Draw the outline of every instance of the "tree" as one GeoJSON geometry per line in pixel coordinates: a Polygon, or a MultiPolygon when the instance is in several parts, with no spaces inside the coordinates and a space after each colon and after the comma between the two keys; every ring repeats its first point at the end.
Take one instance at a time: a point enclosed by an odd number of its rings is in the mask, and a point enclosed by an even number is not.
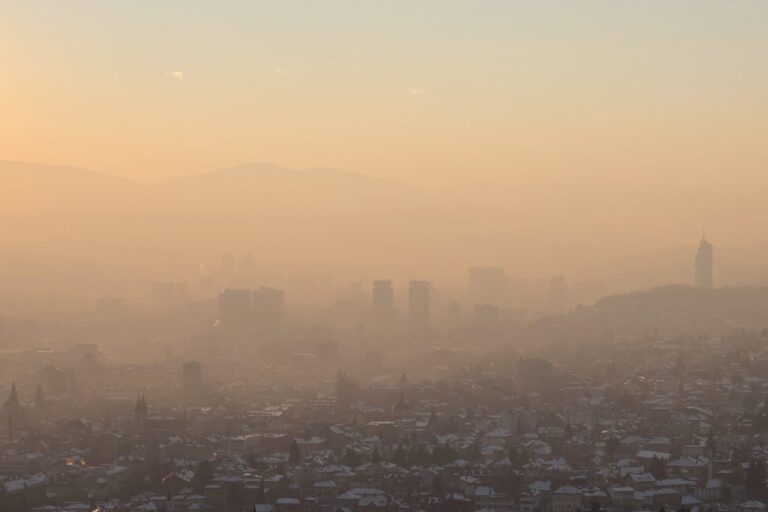
{"type": "Polygon", "coordinates": [[[479,442],[477,440],[465,449],[463,454],[463,458],[471,462],[479,460],[482,456],[479,442]]]}
{"type": "Polygon", "coordinates": [[[429,463],[430,456],[429,452],[423,444],[418,443],[411,446],[408,456],[408,463],[410,466],[419,465],[425,465],[429,463]]]}
{"type": "Polygon", "coordinates": [[[265,484],[263,475],[262,474],[260,481],[259,487],[257,493],[256,499],[257,503],[262,504],[266,503],[266,495],[265,484]]]}
{"type": "Polygon", "coordinates": [[[439,473],[435,477],[433,481],[433,491],[436,496],[442,498],[444,497],[445,493],[442,477],[439,473]]]}
{"type": "Polygon", "coordinates": [[[706,446],[709,451],[710,458],[713,457],[717,450],[717,441],[714,430],[712,430],[707,438],[707,442],[706,446]]]}
{"type": "Polygon", "coordinates": [[[746,489],[749,496],[754,499],[762,499],[765,493],[766,487],[765,485],[766,473],[765,467],[762,462],[752,459],[746,473],[745,482],[746,489]]]}
{"type": "Polygon", "coordinates": [[[394,453],[392,462],[400,466],[404,467],[407,463],[407,453],[403,445],[399,444],[394,453]]]}
{"type": "Polygon", "coordinates": [[[449,490],[448,497],[445,503],[444,510],[446,512],[457,512],[457,506],[454,495],[454,490],[449,490]]]}
{"type": "Polygon", "coordinates": [[[233,481],[227,486],[226,503],[226,509],[232,511],[238,511],[243,509],[245,495],[242,483],[237,481],[233,481]]]}
{"type": "Polygon", "coordinates": [[[294,439],[290,447],[289,458],[289,463],[294,464],[298,464],[301,460],[301,456],[299,447],[298,442],[294,439]]]}
{"type": "Polygon", "coordinates": [[[156,462],[149,466],[149,477],[152,490],[159,490],[163,477],[174,471],[172,460],[166,459],[165,460],[156,462]]]}
{"type": "Polygon", "coordinates": [[[652,460],[649,466],[649,472],[658,480],[666,478],[666,467],[663,460],[659,457],[655,456],[652,460]]]}
{"type": "Polygon", "coordinates": [[[192,483],[193,489],[197,492],[202,492],[203,488],[211,482],[213,478],[213,464],[208,460],[201,460],[193,476],[192,483]]]}
{"type": "Polygon", "coordinates": [[[359,456],[356,451],[348,448],[345,448],[342,461],[345,466],[352,467],[356,467],[360,465],[360,460],[359,456]]]}
{"type": "Polygon", "coordinates": [[[35,392],[34,403],[36,408],[41,409],[45,407],[46,403],[44,395],[42,389],[41,385],[38,385],[35,392]]]}
{"type": "Polygon", "coordinates": [[[375,446],[374,449],[371,459],[371,463],[377,464],[381,462],[381,454],[380,454],[378,446],[375,446]]]}
{"type": "Polygon", "coordinates": [[[336,394],[338,402],[346,406],[350,404],[355,398],[359,390],[359,383],[353,378],[349,376],[342,371],[339,371],[336,380],[336,394]]]}
{"type": "Polygon", "coordinates": [[[606,445],[605,451],[606,455],[606,458],[610,459],[614,457],[620,445],[619,439],[616,437],[612,437],[607,440],[606,445]]]}
{"type": "Polygon", "coordinates": [[[126,497],[129,497],[144,491],[145,474],[137,468],[133,468],[135,469],[130,470],[125,482],[126,497]]]}

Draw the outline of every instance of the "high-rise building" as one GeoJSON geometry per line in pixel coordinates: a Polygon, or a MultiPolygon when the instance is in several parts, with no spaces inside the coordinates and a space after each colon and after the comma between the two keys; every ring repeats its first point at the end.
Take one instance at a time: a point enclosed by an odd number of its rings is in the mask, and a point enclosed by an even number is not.
{"type": "Polygon", "coordinates": [[[508,299],[508,283],[504,268],[500,267],[473,267],[468,269],[468,283],[470,299],[473,304],[490,304],[498,306],[505,306],[508,299]]]}
{"type": "Polygon", "coordinates": [[[695,286],[702,288],[713,288],[713,267],[714,263],[713,256],[713,245],[706,240],[705,236],[702,236],[695,258],[695,286]]]}
{"type": "Polygon", "coordinates": [[[561,275],[551,276],[548,287],[548,301],[550,310],[558,312],[561,312],[567,309],[568,305],[568,287],[564,276],[561,275]]]}
{"type": "Polygon", "coordinates": [[[235,285],[237,271],[236,264],[236,260],[234,255],[230,253],[223,253],[222,256],[222,272],[223,282],[224,286],[230,287],[235,285]]]}
{"type": "Polygon", "coordinates": [[[283,315],[284,303],[284,296],[283,291],[267,287],[261,287],[255,290],[245,288],[235,289],[225,289],[219,296],[218,304],[219,312],[219,319],[222,326],[239,329],[254,328],[265,330],[274,330],[279,326],[283,315]]]}
{"type": "Polygon", "coordinates": [[[390,326],[394,320],[395,315],[393,286],[392,281],[383,279],[373,281],[372,300],[372,311],[373,319],[377,326],[383,327],[390,326]]]}
{"type": "Polygon", "coordinates": [[[259,328],[267,330],[274,330],[279,326],[283,315],[284,301],[284,294],[282,290],[262,286],[258,290],[254,290],[252,296],[252,310],[254,323],[259,328]]]}
{"type": "Polygon", "coordinates": [[[529,394],[535,392],[540,394],[551,388],[553,371],[551,363],[546,360],[538,358],[520,358],[517,363],[516,380],[516,385],[519,395],[524,396],[529,394]]]}
{"type": "Polygon", "coordinates": [[[159,309],[176,309],[186,305],[188,298],[188,286],[186,282],[154,282],[152,288],[152,298],[154,306],[159,309]]]}
{"type": "Polygon", "coordinates": [[[219,320],[221,325],[228,328],[232,328],[241,329],[246,328],[251,324],[252,302],[252,292],[248,289],[226,289],[218,295],[218,304],[219,320]]]}
{"type": "Polygon", "coordinates": [[[238,263],[238,277],[240,281],[246,285],[252,286],[256,278],[257,270],[257,266],[254,257],[252,253],[248,253],[241,257],[238,263]]]}
{"type": "Polygon", "coordinates": [[[446,321],[450,327],[455,328],[461,326],[463,321],[463,313],[462,304],[459,302],[452,302],[447,306],[446,321]]]}
{"type": "Polygon", "coordinates": [[[430,284],[428,281],[414,280],[409,283],[409,324],[413,332],[424,334],[429,329],[430,323],[430,284]]]}
{"type": "Polygon", "coordinates": [[[500,309],[498,305],[490,304],[475,304],[473,310],[473,321],[476,328],[486,331],[494,331],[498,329],[500,325],[500,309]]]}
{"type": "Polygon", "coordinates": [[[180,378],[180,386],[183,393],[187,395],[193,395],[199,393],[203,388],[203,381],[202,366],[199,361],[187,361],[182,363],[180,378]]]}

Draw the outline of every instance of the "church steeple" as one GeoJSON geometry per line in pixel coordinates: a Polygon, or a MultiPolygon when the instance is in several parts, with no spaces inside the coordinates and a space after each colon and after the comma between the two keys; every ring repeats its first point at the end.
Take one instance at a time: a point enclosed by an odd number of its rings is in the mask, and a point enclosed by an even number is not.
{"type": "Polygon", "coordinates": [[[8,398],[5,403],[5,408],[16,407],[20,406],[15,380],[12,384],[11,390],[8,398]]]}
{"type": "Polygon", "coordinates": [[[36,389],[34,401],[35,405],[35,407],[39,408],[43,408],[45,405],[45,398],[41,385],[38,385],[36,389]]]}
{"type": "Polygon", "coordinates": [[[13,441],[15,431],[22,423],[22,408],[18,396],[18,394],[15,382],[13,381],[8,399],[6,400],[2,409],[2,415],[0,415],[3,419],[7,418],[8,438],[13,441]]]}
{"type": "Polygon", "coordinates": [[[148,412],[148,407],[143,392],[140,392],[137,398],[136,404],[134,409],[134,413],[136,417],[140,417],[142,418],[147,416],[148,412]]]}
{"type": "Polygon", "coordinates": [[[694,282],[697,287],[702,288],[713,288],[713,268],[714,264],[713,251],[713,246],[706,238],[706,233],[702,231],[702,239],[699,244],[698,250],[695,257],[694,270],[694,282]]]}
{"type": "Polygon", "coordinates": [[[398,401],[392,406],[392,411],[401,413],[410,410],[410,405],[406,402],[405,397],[405,391],[401,389],[400,397],[398,401]]]}

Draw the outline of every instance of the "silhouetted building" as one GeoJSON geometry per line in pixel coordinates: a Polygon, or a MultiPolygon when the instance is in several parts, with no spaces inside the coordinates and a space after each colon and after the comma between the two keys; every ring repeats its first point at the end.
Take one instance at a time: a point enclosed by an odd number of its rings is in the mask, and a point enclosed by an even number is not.
{"type": "Polygon", "coordinates": [[[219,322],[223,327],[241,329],[249,327],[251,322],[252,302],[252,294],[251,290],[245,289],[227,289],[219,294],[218,300],[219,322]]]}
{"type": "Polygon", "coordinates": [[[429,329],[430,325],[430,283],[427,281],[421,281],[415,280],[410,282],[409,287],[409,324],[413,332],[421,334],[425,334],[429,329]]]}
{"type": "Polygon", "coordinates": [[[283,315],[284,301],[284,295],[282,290],[266,287],[260,287],[258,290],[254,290],[252,296],[252,312],[254,325],[259,328],[269,330],[276,329],[280,324],[283,315]]]}
{"type": "Polygon", "coordinates": [[[153,282],[152,296],[155,307],[162,309],[177,309],[185,305],[188,299],[188,286],[186,282],[153,282]]]}
{"type": "Polygon", "coordinates": [[[188,361],[183,363],[181,368],[180,383],[181,391],[186,395],[194,395],[200,393],[203,388],[203,381],[202,366],[199,361],[188,361]]]}
{"type": "Polygon", "coordinates": [[[505,270],[501,267],[473,267],[468,269],[468,283],[470,299],[473,304],[490,304],[500,306],[506,305],[508,286],[505,270]]]}
{"type": "Polygon", "coordinates": [[[247,253],[238,260],[237,277],[238,286],[247,287],[254,287],[257,281],[257,265],[252,253],[247,253]]]}
{"type": "Polygon", "coordinates": [[[549,308],[553,311],[561,312],[567,309],[568,305],[568,287],[564,276],[558,275],[551,277],[548,287],[548,298],[549,308]]]}
{"type": "Polygon", "coordinates": [[[220,275],[208,273],[202,264],[200,267],[200,278],[199,282],[200,292],[203,297],[207,298],[215,296],[220,291],[221,281],[220,275]]]}
{"type": "Polygon", "coordinates": [[[462,307],[461,303],[457,302],[452,302],[448,305],[447,314],[447,318],[448,324],[452,327],[457,327],[462,324],[463,314],[462,307]]]}
{"type": "Polygon", "coordinates": [[[473,311],[473,319],[476,327],[484,330],[497,328],[499,326],[500,318],[500,310],[499,306],[492,304],[475,304],[473,311]]]}
{"type": "Polygon", "coordinates": [[[7,428],[7,438],[10,440],[14,439],[14,435],[22,424],[24,419],[23,411],[19,400],[15,382],[13,382],[11,388],[8,399],[6,400],[0,413],[0,419],[7,428]]]}
{"type": "Polygon", "coordinates": [[[70,375],[68,371],[50,365],[41,369],[39,373],[43,390],[50,395],[61,395],[69,393],[70,375]]]}
{"type": "Polygon", "coordinates": [[[546,360],[538,358],[520,358],[517,363],[516,387],[519,395],[527,395],[534,392],[541,394],[548,389],[552,384],[552,365],[546,360]]]}
{"type": "Polygon", "coordinates": [[[235,256],[229,253],[223,253],[222,256],[222,274],[224,282],[224,286],[233,286],[236,280],[237,269],[236,268],[236,261],[235,256]]]}
{"type": "Polygon", "coordinates": [[[138,396],[134,408],[134,415],[137,420],[144,420],[148,416],[149,412],[148,406],[143,391],[138,396]]]}
{"type": "Polygon", "coordinates": [[[702,288],[713,288],[713,267],[714,263],[713,256],[713,247],[703,235],[698,248],[695,259],[695,286],[702,288]]]}
{"type": "Polygon", "coordinates": [[[392,281],[388,280],[375,280],[373,284],[372,301],[372,307],[373,319],[376,325],[380,327],[386,327],[391,326],[395,316],[394,301],[394,295],[392,281]]]}

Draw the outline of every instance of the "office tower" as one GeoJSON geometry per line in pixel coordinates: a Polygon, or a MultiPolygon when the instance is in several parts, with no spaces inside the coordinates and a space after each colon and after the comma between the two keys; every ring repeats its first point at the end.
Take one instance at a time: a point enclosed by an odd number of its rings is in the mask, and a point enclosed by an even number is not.
{"type": "Polygon", "coordinates": [[[254,285],[253,281],[255,280],[257,271],[257,266],[252,253],[248,253],[239,259],[238,266],[238,276],[242,282],[248,285],[254,285]]]}
{"type": "Polygon", "coordinates": [[[473,320],[475,327],[484,330],[495,330],[499,327],[500,321],[500,310],[499,306],[492,304],[475,304],[473,310],[473,320]]]}
{"type": "Polygon", "coordinates": [[[375,280],[373,284],[372,305],[373,320],[376,325],[380,327],[384,327],[391,326],[395,316],[394,303],[394,295],[392,281],[383,279],[381,280],[375,280]]]}
{"type": "Polygon", "coordinates": [[[219,294],[218,301],[219,321],[221,325],[228,328],[241,329],[249,327],[251,323],[252,307],[252,295],[251,290],[245,289],[226,289],[219,294]]]}
{"type": "Polygon", "coordinates": [[[410,282],[409,287],[409,324],[413,332],[423,334],[429,330],[430,322],[430,282],[415,280],[410,282]]]}
{"type": "Polygon", "coordinates": [[[186,282],[154,282],[152,289],[152,297],[154,306],[160,309],[174,309],[179,308],[185,305],[188,299],[188,286],[186,282]]]}
{"type": "Polygon", "coordinates": [[[557,275],[551,277],[548,286],[548,301],[550,310],[560,312],[566,310],[568,306],[568,287],[564,276],[557,275]]]}
{"type": "Polygon", "coordinates": [[[199,393],[203,387],[203,380],[202,367],[200,361],[187,361],[182,364],[180,379],[180,385],[182,393],[189,395],[193,395],[199,393]]]}
{"type": "Polygon", "coordinates": [[[695,258],[695,286],[702,288],[713,288],[713,266],[714,262],[713,257],[713,246],[706,240],[705,236],[702,236],[695,258]]]}
{"type": "Polygon", "coordinates": [[[222,268],[223,286],[228,287],[233,286],[236,280],[236,262],[235,258],[232,254],[228,253],[224,253],[222,256],[222,268]]]}
{"type": "Polygon", "coordinates": [[[279,327],[283,315],[284,301],[284,295],[282,290],[266,287],[260,287],[258,290],[254,290],[252,294],[252,310],[254,323],[257,328],[268,330],[273,330],[279,327]]]}
{"type": "Polygon", "coordinates": [[[200,277],[200,294],[205,298],[209,298],[214,296],[218,293],[220,284],[220,276],[213,274],[208,274],[201,270],[200,277]]]}
{"type": "Polygon", "coordinates": [[[448,324],[452,327],[457,327],[461,325],[463,318],[462,305],[458,302],[452,302],[448,305],[447,314],[447,318],[448,324]]]}
{"type": "Polygon", "coordinates": [[[15,430],[21,427],[25,420],[25,415],[19,399],[15,382],[13,382],[11,388],[8,398],[0,411],[0,428],[7,425],[7,436],[8,440],[13,440],[15,430]]]}
{"type": "Polygon", "coordinates": [[[468,269],[468,282],[470,301],[474,304],[490,304],[498,306],[502,306],[506,305],[507,299],[508,285],[505,270],[501,267],[473,267],[468,269]]]}
{"type": "Polygon", "coordinates": [[[519,395],[525,395],[535,392],[540,394],[548,390],[552,383],[552,365],[547,360],[536,358],[520,358],[517,363],[516,387],[519,395]]]}

